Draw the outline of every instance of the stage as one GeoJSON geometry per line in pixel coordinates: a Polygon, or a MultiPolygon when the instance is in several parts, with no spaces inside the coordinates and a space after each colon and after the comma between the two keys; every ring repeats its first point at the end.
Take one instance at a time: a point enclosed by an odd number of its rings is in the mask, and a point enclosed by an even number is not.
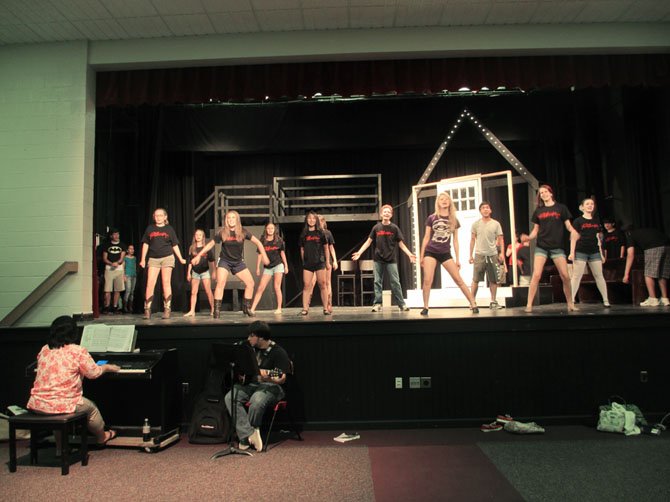
{"type": "MultiPolygon", "coordinates": [[[[212,342],[244,340],[248,323],[259,319],[270,323],[273,339],[285,347],[295,364],[295,382],[291,399],[293,414],[309,428],[426,427],[480,424],[500,413],[510,413],[516,417],[563,423],[591,423],[598,407],[616,394],[637,405],[649,416],[661,415],[668,411],[667,388],[670,378],[667,356],[670,345],[670,308],[615,305],[608,309],[599,304],[581,304],[579,312],[567,312],[565,303],[537,306],[532,314],[525,313],[522,307],[493,310],[482,306],[478,315],[465,308],[434,308],[424,318],[417,309],[401,313],[397,307],[388,307],[375,314],[370,307],[335,307],[332,315],[326,316],[318,306],[302,317],[297,308],[286,308],[281,315],[261,310],[252,319],[241,312],[224,311],[219,320],[202,313],[188,319],[173,311],[171,319],[163,320],[158,312],[146,321],[139,315],[105,315],[92,322],[111,324],[134,324],[138,330],[137,347],[141,350],[175,348],[178,354],[178,389],[183,424],[189,421],[192,402],[204,383],[212,342]],[[403,388],[395,387],[398,378],[403,388]]],[[[4,329],[0,335],[1,378],[12,383],[0,405],[25,403],[31,385],[23,375],[48,336],[48,327],[25,329],[4,329]]]]}

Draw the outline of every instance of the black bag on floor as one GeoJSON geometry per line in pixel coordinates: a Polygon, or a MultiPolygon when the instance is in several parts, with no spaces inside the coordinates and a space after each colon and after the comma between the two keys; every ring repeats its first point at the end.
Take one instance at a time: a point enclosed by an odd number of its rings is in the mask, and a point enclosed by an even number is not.
{"type": "Polygon", "coordinates": [[[215,444],[228,442],[230,433],[230,419],[224,402],[223,373],[213,368],[209,373],[205,388],[196,398],[188,433],[189,443],[198,444],[215,444]]]}

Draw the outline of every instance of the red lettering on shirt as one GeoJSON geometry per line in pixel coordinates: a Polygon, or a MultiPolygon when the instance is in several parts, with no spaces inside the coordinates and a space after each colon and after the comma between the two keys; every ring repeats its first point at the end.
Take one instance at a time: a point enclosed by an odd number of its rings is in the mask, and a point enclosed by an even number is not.
{"type": "Polygon", "coordinates": [[[321,237],[319,236],[306,236],[305,240],[308,241],[321,241],[321,237]]]}
{"type": "Polygon", "coordinates": [[[149,237],[150,239],[159,238],[157,237],[169,238],[169,236],[166,232],[156,231],[152,231],[154,232],[150,232],[149,237]]]}
{"type": "Polygon", "coordinates": [[[538,215],[538,219],[542,220],[549,219],[557,219],[557,220],[561,218],[561,213],[559,212],[553,211],[549,211],[547,212],[543,212],[539,214],[538,215]]]}
{"type": "Polygon", "coordinates": [[[267,251],[276,251],[280,249],[278,246],[265,245],[264,248],[267,251]]]}
{"type": "Polygon", "coordinates": [[[390,231],[381,230],[376,233],[376,236],[393,236],[394,234],[394,233],[390,231]]]}
{"type": "Polygon", "coordinates": [[[600,225],[593,223],[583,223],[581,226],[582,229],[599,229],[600,227],[600,225]]]}

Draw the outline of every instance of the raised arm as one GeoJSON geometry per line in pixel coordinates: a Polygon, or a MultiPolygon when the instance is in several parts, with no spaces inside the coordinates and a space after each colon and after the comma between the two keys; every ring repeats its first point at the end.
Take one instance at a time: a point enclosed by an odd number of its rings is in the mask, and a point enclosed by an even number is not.
{"type": "Polygon", "coordinates": [[[268,265],[270,264],[270,261],[260,240],[254,236],[252,236],[250,240],[257,248],[262,258],[263,264],[267,266],[268,265]]]}
{"type": "Polygon", "coordinates": [[[194,256],[191,260],[191,265],[196,265],[200,260],[203,256],[207,255],[208,251],[212,249],[213,248],[215,244],[214,240],[210,240],[200,251],[199,253],[194,256]]]}

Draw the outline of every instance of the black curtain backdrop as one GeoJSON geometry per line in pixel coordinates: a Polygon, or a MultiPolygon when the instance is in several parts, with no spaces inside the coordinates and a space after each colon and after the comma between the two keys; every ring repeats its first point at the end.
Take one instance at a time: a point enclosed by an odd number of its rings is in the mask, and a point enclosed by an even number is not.
{"type": "MultiPolygon", "coordinates": [[[[274,176],[287,176],[367,173],[382,174],[383,200],[396,208],[394,219],[410,240],[409,215],[405,203],[439,144],[463,108],[467,107],[513,152],[540,181],[554,185],[559,200],[566,203],[576,217],[578,202],[587,195],[596,195],[601,215],[616,216],[620,221],[670,230],[668,163],[670,159],[670,115],[667,88],[609,87],[566,91],[544,91],[497,97],[430,98],[406,97],[335,102],[299,102],[227,105],[191,105],[107,107],[97,109],[95,209],[95,229],[102,234],[107,226],[118,226],[125,241],[138,243],[155,207],[165,207],[186,251],[196,224],[211,229],[212,215],[194,223],[193,210],[211,193],[215,185],[270,184],[274,176]]],[[[467,123],[462,126],[429,180],[511,169],[504,159],[467,123]]],[[[373,222],[357,223],[330,223],[340,257],[365,239],[373,222]]],[[[300,290],[297,241],[300,225],[284,227],[292,273],[287,280],[287,301],[300,290]]],[[[528,230],[525,186],[515,188],[518,229],[528,230]]],[[[184,267],[175,269],[175,309],[180,309],[185,298],[184,267]]],[[[410,287],[411,268],[404,258],[399,262],[404,288],[410,287]]],[[[138,297],[142,296],[143,284],[138,285],[138,297]]],[[[459,238],[469,239],[466,231],[459,238]]]]}
{"type": "Polygon", "coordinates": [[[667,86],[670,82],[670,54],[643,54],[639,55],[607,55],[506,57],[296,63],[100,72],[97,79],[97,106],[189,103],[254,100],[306,97],[319,93],[326,95],[338,94],[342,96],[396,93],[436,94],[444,90],[455,91],[464,86],[474,89],[503,87],[526,89],[558,89],[615,86],[667,86]]]}

